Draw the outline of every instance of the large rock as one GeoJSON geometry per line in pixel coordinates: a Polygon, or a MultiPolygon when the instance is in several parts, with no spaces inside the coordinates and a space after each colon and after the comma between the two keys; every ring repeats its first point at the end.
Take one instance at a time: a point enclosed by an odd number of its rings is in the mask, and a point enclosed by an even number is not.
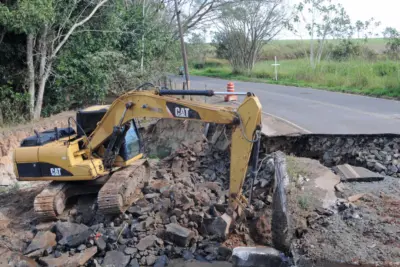
{"type": "Polygon", "coordinates": [[[125,253],[118,251],[108,251],[104,259],[102,267],[114,267],[118,266],[119,267],[123,267],[127,266],[130,260],[130,256],[127,256],[123,254],[125,253]]]}
{"type": "Polygon", "coordinates": [[[5,266],[26,267],[36,267],[40,266],[35,262],[35,260],[28,257],[15,252],[9,251],[3,251],[0,247],[0,266],[5,266]]]}
{"type": "Polygon", "coordinates": [[[374,167],[376,171],[381,172],[386,172],[387,168],[382,164],[378,162],[375,162],[375,163],[374,167]]]}
{"type": "Polygon", "coordinates": [[[290,265],[283,260],[282,253],[277,250],[273,248],[267,247],[238,247],[233,249],[232,258],[233,266],[236,267],[278,267],[276,266],[283,267],[290,265]]]}
{"type": "Polygon", "coordinates": [[[56,235],[49,231],[45,231],[47,232],[38,232],[28,247],[25,251],[25,255],[38,250],[43,250],[43,251],[48,248],[51,247],[55,246],[57,244],[56,239],[56,235]]]}
{"type": "Polygon", "coordinates": [[[190,230],[175,223],[171,223],[166,226],[165,238],[179,246],[184,247],[188,245],[193,237],[194,237],[194,233],[190,230]]]}
{"type": "Polygon", "coordinates": [[[165,255],[163,255],[159,257],[156,261],[153,267],[164,267],[168,266],[169,260],[167,256],[165,255]]]}
{"type": "Polygon", "coordinates": [[[272,240],[272,237],[270,220],[269,216],[265,214],[262,214],[262,215],[258,217],[253,220],[250,227],[249,228],[252,239],[256,241],[259,244],[266,245],[270,245],[272,240]]]}
{"type": "Polygon", "coordinates": [[[140,267],[140,266],[137,259],[135,258],[133,258],[130,262],[128,266],[131,267],[140,267]]]}
{"type": "Polygon", "coordinates": [[[58,222],[55,226],[55,230],[58,242],[60,245],[64,245],[70,247],[76,247],[85,242],[93,232],[90,228],[85,225],[67,222],[58,222]]]}
{"type": "Polygon", "coordinates": [[[136,247],[139,251],[144,251],[148,248],[154,245],[158,238],[154,235],[150,235],[145,237],[140,240],[136,247]]]}
{"type": "Polygon", "coordinates": [[[155,263],[157,258],[155,258],[157,257],[153,255],[150,255],[146,256],[146,262],[147,266],[151,266],[155,263]]]}
{"type": "Polygon", "coordinates": [[[50,267],[72,267],[79,266],[83,265],[97,253],[97,247],[91,247],[79,253],[77,253],[72,256],[71,257],[69,253],[65,253],[58,257],[57,258],[52,255],[47,257],[43,257],[39,259],[39,262],[44,265],[50,267]]]}
{"type": "Polygon", "coordinates": [[[272,239],[274,247],[275,247],[284,251],[289,251],[290,249],[291,239],[293,234],[292,231],[291,223],[287,198],[287,194],[289,189],[289,176],[287,172],[287,168],[286,159],[285,155],[281,152],[277,152],[274,156],[275,164],[275,178],[273,198],[273,204],[272,202],[273,210],[271,223],[272,231],[272,239]]]}
{"type": "Polygon", "coordinates": [[[98,236],[100,237],[96,237],[94,241],[96,245],[100,251],[104,251],[106,248],[106,243],[103,238],[102,236],[98,236]]]}
{"type": "Polygon", "coordinates": [[[226,214],[221,215],[223,216],[215,217],[210,219],[204,220],[205,227],[207,234],[217,236],[224,239],[229,232],[229,228],[232,220],[231,217],[226,214]]]}

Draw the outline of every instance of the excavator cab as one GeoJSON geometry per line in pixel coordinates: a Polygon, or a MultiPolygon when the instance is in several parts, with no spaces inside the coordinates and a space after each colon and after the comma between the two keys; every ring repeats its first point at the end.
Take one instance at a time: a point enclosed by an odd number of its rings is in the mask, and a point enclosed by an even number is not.
{"type": "Polygon", "coordinates": [[[121,163],[126,162],[136,157],[140,154],[142,153],[142,144],[138,128],[137,128],[135,120],[131,120],[131,121],[127,123],[125,127],[127,127],[128,128],[125,134],[124,139],[120,148],[119,154],[115,162],[116,165],[120,165],[121,163]]]}
{"type": "MultiPolygon", "coordinates": [[[[143,152],[142,143],[137,125],[135,119],[133,119],[120,126],[115,126],[113,133],[104,143],[102,147],[105,151],[104,152],[105,165],[110,169],[114,166],[122,167],[128,165],[131,161],[140,157],[141,153],[143,152]]],[[[96,128],[98,124],[107,112],[109,109],[109,105],[95,105],[97,106],[92,106],[77,112],[77,132],[79,137],[84,136],[90,136],[96,128]]]]}

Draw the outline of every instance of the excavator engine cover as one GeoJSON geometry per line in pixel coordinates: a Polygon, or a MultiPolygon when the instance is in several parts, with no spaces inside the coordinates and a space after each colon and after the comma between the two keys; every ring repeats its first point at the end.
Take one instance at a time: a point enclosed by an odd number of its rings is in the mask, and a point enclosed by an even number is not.
{"type": "Polygon", "coordinates": [[[65,128],[56,128],[52,130],[48,130],[43,132],[38,133],[37,135],[31,136],[22,140],[21,145],[21,147],[27,147],[42,146],[46,144],[54,141],[58,139],[59,138],[67,137],[72,135],[76,133],[75,132],[73,128],[69,127],[65,128]]]}

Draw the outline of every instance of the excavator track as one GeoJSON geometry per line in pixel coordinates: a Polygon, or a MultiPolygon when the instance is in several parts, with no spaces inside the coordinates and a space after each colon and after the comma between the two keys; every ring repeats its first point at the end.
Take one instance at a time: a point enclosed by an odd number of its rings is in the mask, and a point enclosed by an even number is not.
{"type": "Polygon", "coordinates": [[[66,203],[69,198],[73,196],[82,195],[93,194],[98,192],[103,184],[94,181],[86,182],[59,182],[53,181],[40,193],[35,197],[34,204],[34,211],[38,220],[43,221],[52,220],[56,220],[58,216],[62,214],[65,208],[66,203]]]}
{"type": "Polygon", "coordinates": [[[66,199],[65,194],[68,188],[68,183],[64,182],[51,182],[42,192],[35,197],[34,204],[34,211],[36,215],[39,220],[51,220],[56,219],[58,215],[62,213],[65,207],[65,203],[66,199]]]}
{"type": "Polygon", "coordinates": [[[98,211],[104,214],[117,214],[125,212],[132,204],[134,202],[140,198],[141,190],[140,190],[149,179],[150,177],[150,169],[147,160],[138,160],[128,167],[113,173],[109,179],[99,192],[97,201],[98,203],[98,211]]]}

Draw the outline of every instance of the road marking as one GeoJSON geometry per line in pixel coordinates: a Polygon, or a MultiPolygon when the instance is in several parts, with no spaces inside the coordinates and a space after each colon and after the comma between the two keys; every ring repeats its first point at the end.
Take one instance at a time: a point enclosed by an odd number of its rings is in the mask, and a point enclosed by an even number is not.
{"type": "Polygon", "coordinates": [[[268,91],[264,92],[267,94],[271,94],[281,96],[293,98],[301,100],[305,102],[310,102],[327,106],[329,106],[341,109],[359,113],[366,115],[368,115],[380,118],[389,119],[389,120],[393,119],[392,115],[386,115],[369,112],[351,108],[339,105],[329,103],[316,100],[312,100],[300,97],[290,95],[286,94],[282,94],[273,92],[266,92],[268,91]]]}
{"type": "MultiPolygon", "coordinates": [[[[272,94],[285,97],[289,97],[301,100],[306,102],[308,101],[314,103],[332,107],[353,112],[356,112],[362,114],[390,120],[397,119],[392,116],[396,114],[386,115],[365,111],[344,106],[325,102],[316,100],[306,99],[308,98],[299,97],[287,94],[283,94],[269,91],[263,91],[263,89],[254,89],[252,90],[257,90],[267,94],[272,94]]],[[[203,83],[205,84],[209,84],[211,83],[217,86],[214,87],[222,87],[216,83],[212,80],[226,81],[225,80],[216,78],[204,77],[202,77],[203,81],[194,81],[197,82],[203,83]]],[[[359,96],[360,97],[371,98],[373,97],[352,94],[340,92],[333,92],[335,93],[339,93],[355,97],[359,96]]],[[[299,90],[303,89],[312,90],[320,90],[318,89],[308,88],[302,87],[298,87],[299,90]]],[[[236,81],[234,82],[240,83],[249,84],[249,82],[240,81],[236,81]]],[[[271,84],[263,83],[258,83],[256,84],[261,84],[267,86],[271,84]]],[[[321,90],[319,91],[323,91],[325,90],[321,90]]],[[[331,91],[327,91],[325,92],[329,92],[331,91]]]]}
{"type": "MultiPolygon", "coordinates": [[[[262,110],[262,114],[273,117],[274,118],[292,126],[299,129],[300,130],[306,133],[312,133],[312,132],[288,120],[273,114],[263,111],[262,110]]],[[[240,105],[240,103],[236,101],[233,101],[232,103],[238,106],[240,105]]]]}

